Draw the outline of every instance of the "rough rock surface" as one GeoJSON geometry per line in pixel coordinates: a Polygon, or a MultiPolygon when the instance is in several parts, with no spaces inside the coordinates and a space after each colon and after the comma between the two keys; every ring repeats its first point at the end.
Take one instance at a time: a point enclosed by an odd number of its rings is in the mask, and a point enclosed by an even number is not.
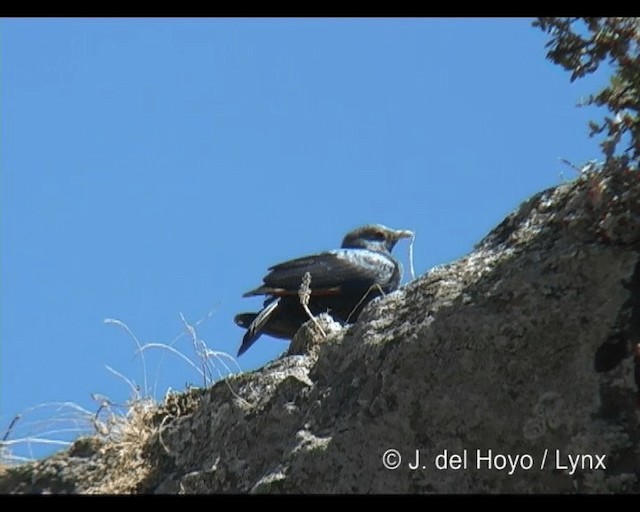
{"type": "Polygon", "coordinates": [[[290,353],[252,373],[235,375],[204,390],[196,389],[174,396],[142,421],[150,428],[123,440],[81,439],[65,452],[31,464],[0,470],[0,492],[122,492],[197,493],[221,492],[346,493],[397,492],[456,493],[479,492],[639,492],[639,417],[633,353],[640,340],[640,179],[637,172],[607,170],[583,173],[578,179],[534,195],[499,225],[466,258],[435,268],[398,291],[369,304],[356,324],[343,329],[324,314],[317,319],[328,336],[323,337],[311,321],[304,325],[292,343],[290,353]],[[383,454],[390,448],[386,461],[401,463],[394,471],[383,466],[383,454]]]}

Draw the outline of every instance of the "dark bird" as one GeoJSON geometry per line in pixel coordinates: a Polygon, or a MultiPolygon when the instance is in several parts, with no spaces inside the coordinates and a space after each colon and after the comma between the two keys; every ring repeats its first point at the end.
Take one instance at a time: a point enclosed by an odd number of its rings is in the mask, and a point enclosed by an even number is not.
{"type": "Polygon", "coordinates": [[[413,237],[413,232],[405,230],[393,230],[381,225],[366,225],[350,232],[344,237],[341,248],[284,262],[269,268],[261,286],[244,294],[244,297],[262,295],[267,297],[260,313],[242,313],[235,316],[236,325],[247,329],[237,355],[242,355],[263,333],[278,338],[291,339],[304,322],[310,319],[301,302],[299,293],[306,273],[310,275],[310,290],[308,307],[313,316],[327,311],[335,320],[345,323],[354,322],[365,305],[378,295],[389,293],[397,289],[402,276],[402,266],[390,253],[399,239],[413,237]]]}

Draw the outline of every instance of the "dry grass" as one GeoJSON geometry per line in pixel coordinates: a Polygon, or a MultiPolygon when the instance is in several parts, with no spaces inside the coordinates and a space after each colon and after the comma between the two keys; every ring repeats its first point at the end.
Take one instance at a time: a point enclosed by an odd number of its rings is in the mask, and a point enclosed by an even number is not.
{"type": "MultiPolygon", "coordinates": [[[[153,397],[149,384],[147,362],[144,355],[147,350],[159,348],[188,364],[201,379],[205,389],[221,378],[233,374],[233,364],[241,371],[234,358],[226,353],[210,349],[205,342],[197,336],[196,327],[203,319],[192,325],[180,314],[184,329],[170,344],[154,343],[142,344],[130,328],[120,320],[108,319],[104,322],[122,328],[135,343],[135,355],[139,355],[142,363],[142,386],[107,365],[107,370],[125,382],[131,391],[129,402],[119,405],[104,396],[93,395],[98,409],[92,412],[72,403],[46,404],[30,409],[12,421],[0,441],[0,477],[15,469],[21,472],[28,471],[38,472],[49,466],[56,468],[53,473],[59,473],[59,467],[67,468],[66,459],[82,452],[81,458],[90,458],[92,463],[84,469],[78,466],[78,487],[72,492],[93,493],[126,493],[138,491],[157,469],[148,457],[150,444],[162,452],[162,432],[175,418],[189,413],[197,406],[202,390],[191,389],[184,393],[166,392],[163,400],[159,402],[153,397]],[[16,447],[26,445],[28,454],[34,455],[30,447],[37,444],[43,444],[68,448],[67,452],[61,452],[37,461],[34,456],[20,457],[13,455],[16,447]],[[188,336],[195,355],[190,357],[173,346],[184,336],[188,336]],[[41,418],[31,419],[34,412],[40,412],[41,418]],[[73,437],[75,441],[64,440],[60,437],[73,437]]],[[[70,484],[66,482],[61,487],[67,489],[70,484]]],[[[61,479],[69,478],[61,475],[61,479]]]]}
{"type": "Polygon", "coordinates": [[[0,464],[10,466],[35,460],[35,451],[40,447],[66,448],[72,444],[71,438],[93,433],[92,422],[95,414],[73,402],[50,402],[27,409],[13,418],[6,430],[0,443],[0,464]],[[23,455],[15,455],[16,447],[23,447],[20,451],[23,455]]]}
{"type": "Polygon", "coordinates": [[[88,493],[104,494],[123,493],[131,493],[137,491],[141,482],[145,481],[153,470],[145,454],[145,448],[153,437],[158,434],[159,428],[154,425],[153,418],[159,408],[154,400],[146,399],[138,399],[130,404],[129,410],[125,416],[113,416],[109,429],[108,441],[99,450],[100,459],[104,462],[104,479],[97,481],[95,486],[87,489],[88,493]]]}
{"type": "Polygon", "coordinates": [[[157,476],[159,456],[170,455],[162,440],[163,431],[177,418],[192,413],[199,405],[203,389],[193,388],[181,393],[168,392],[161,405],[150,399],[139,399],[131,403],[125,415],[114,415],[110,418],[108,426],[109,433],[97,451],[101,469],[91,483],[83,492],[95,494],[104,494],[145,492],[157,476]]]}

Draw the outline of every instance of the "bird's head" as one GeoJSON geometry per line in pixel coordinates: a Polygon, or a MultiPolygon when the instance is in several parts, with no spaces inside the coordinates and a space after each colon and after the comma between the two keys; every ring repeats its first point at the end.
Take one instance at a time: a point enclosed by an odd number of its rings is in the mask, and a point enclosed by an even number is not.
{"type": "Polygon", "coordinates": [[[413,236],[413,232],[406,230],[394,230],[382,225],[375,224],[361,227],[351,231],[344,237],[342,244],[342,248],[360,248],[372,250],[380,252],[391,252],[397,241],[403,238],[409,238],[413,236]]]}

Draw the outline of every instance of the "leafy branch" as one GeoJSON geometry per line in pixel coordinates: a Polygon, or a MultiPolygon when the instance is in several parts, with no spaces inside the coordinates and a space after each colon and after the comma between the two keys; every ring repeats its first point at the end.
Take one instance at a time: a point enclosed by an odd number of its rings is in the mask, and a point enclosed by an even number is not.
{"type": "Polygon", "coordinates": [[[593,121],[589,123],[591,136],[601,134],[605,136],[600,144],[606,159],[606,163],[615,162],[637,170],[640,159],[640,17],[540,17],[532,23],[551,36],[546,45],[548,49],[547,58],[571,72],[571,82],[595,71],[605,59],[614,69],[607,86],[597,93],[588,97],[581,105],[593,105],[606,107],[610,113],[600,122],[593,121]],[[619,145],[624,141],[629,144],[623,149],[619,151],[619,145]]]}

